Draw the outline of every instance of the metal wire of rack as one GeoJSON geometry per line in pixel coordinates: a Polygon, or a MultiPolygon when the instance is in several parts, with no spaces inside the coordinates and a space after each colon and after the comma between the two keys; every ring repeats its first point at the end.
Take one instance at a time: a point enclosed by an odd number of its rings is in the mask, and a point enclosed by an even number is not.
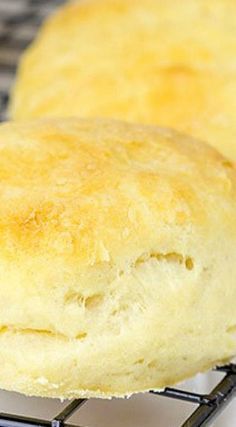
{"type": "MultiPolygon", "coordinates": [[[[17,62],[22,51],[30,42],[34,36],[37,29],[44,17],[50,13],[54,8],[63,2],[63,0],[10,0],[0,0],[0,121],[6,120],[6,108],[8,101],[9,91],[13,81],[17,62]]],[[[172,388],[166,388],[163,392],[151,391],[150,393],[157,395],[194,403],[198,405],[197,409],[194,412],[184,423],[181,427],[204,427],[209,425],[220,413],[236,394],[236,364],[230,364],[225,366],[216,368],[216,371],[220,371],[224,373],[224,377],[212,391],[208,394],[200,394],[172,388]]],[[[79,410],[87,401],[84,399],[77,399],[68,404],[61,412],[50,421],[16,415],[0,413],[0,427],[72,427],[65,422],[71,417],[74,412],[79,410]]]]}

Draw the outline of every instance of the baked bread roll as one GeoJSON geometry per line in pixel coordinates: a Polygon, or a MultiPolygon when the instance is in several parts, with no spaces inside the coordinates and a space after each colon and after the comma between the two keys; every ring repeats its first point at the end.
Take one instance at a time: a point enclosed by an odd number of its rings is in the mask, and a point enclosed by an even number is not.
{"type": "Polygon", "coordinates": [[[23,57],[21,63],[10,109],[11,116],[15,119],[49,116],[87,116],[111,117],[143,123],[169,126],[209,142],[229,158],[236,160],[236,28],[235,24],[236,8],[235,0],[86,0],[65,4],[43,27],[36,40],[23,57]]]}
{"type": "Polygon", "coordinates": [[[236,250],[236,170],[224,158],[208,146],[169,130],[114,121],[69,119],[0,125],[0,326],[0,387],[33,395],[67,398],[124,396],[137,392],[161,388],[208,369],[236,354],[236,250]]]}

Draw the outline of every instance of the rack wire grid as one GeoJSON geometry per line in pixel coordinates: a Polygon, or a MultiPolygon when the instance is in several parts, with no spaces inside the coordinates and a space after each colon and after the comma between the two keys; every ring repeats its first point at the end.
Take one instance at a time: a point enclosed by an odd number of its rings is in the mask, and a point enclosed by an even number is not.
{"type": "MultiPolygon", "coordinates": [[[[57,6],[63,2],[63,0],[0,0],[0,121],[6,120],[6,108],[9,95],[9,91],[13,81],[17,62],[22,51],[30,42],[34,36],[38,27],[44,18],[57,6]]],[[[196,404],[197,408],[194,412],[182,425],[182,427],[199,427],[208,426],[213,421],[236,394],[236,364],[229,364],[229,365],[216,368],[216,371],[220,371],[224,373],[224,377],[212,391],[208,394],[200,394],[186,391],[179,389],[167,388],[161,392],[153,391],[149,392],[160,396],[191,402],[196,404]]],[[[71,427],[66,422],[74,412],[79,410],[82,405],[86,403],[86,399],[78,399],[73,401],[56,416],[51,421],[8,414],[0,414],[0,427],[71,427]]]]}

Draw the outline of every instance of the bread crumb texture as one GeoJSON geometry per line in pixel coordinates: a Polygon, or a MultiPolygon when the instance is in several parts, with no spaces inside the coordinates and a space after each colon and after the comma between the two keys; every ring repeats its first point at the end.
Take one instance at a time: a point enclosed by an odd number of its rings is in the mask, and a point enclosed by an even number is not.
{"type": "Polygon", "coordinates": [[[22,59],[13,95],[10,113],[14,119],[33,117],[58,116],[111,117],[143,123],[172,127],[206,141],[210,143],[229,158],[236,160],[236,0],[184,0],[178,1],[164,0],[85,0],[70,2],[64,6],[46,22],[32,46],[28,49],[22,59]]]}
{"type": "Polygon", "coordinates": [[[63,398],[123,396],[150,389],[162,388],[220,363],[236,354],[236,307],[236,169],[218,153],[206,145],[170,130],[106,120],[65,119],[61,120],[42,120],[30,123],[5,124],[0,126],[0,387],[28,394],[63,398]]]}

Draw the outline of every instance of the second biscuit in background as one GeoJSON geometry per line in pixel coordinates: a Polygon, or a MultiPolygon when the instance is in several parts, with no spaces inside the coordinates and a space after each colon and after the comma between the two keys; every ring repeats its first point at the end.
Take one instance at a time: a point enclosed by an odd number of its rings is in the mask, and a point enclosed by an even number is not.
{"type": "Polygon", "coordinates": [[[69,116],[73,115],[111,117],[173,127],[209,142],[229,158],[236,159],[236,29],[235,21],[236,3],[231,0],[183,0],[176,2],[169,0],[89,0],[70,3],[61,8],[44,26],[36,40],[23,57],[20,67],[10,109],[12,118],[17,119],[50,116],[69,116]]]}

